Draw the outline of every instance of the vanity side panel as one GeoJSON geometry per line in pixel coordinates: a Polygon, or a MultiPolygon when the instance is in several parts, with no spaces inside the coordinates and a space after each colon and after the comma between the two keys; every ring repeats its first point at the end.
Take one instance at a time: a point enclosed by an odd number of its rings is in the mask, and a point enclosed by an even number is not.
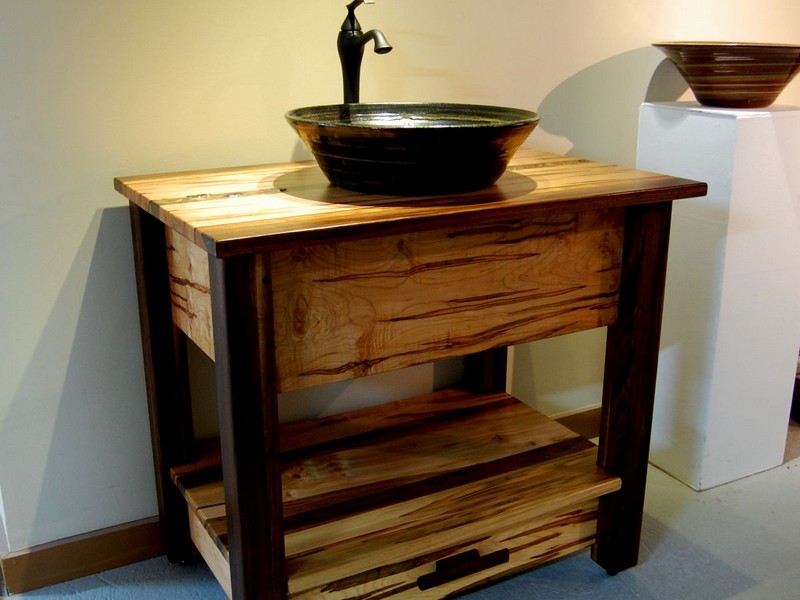
{"type": "Polygon", "coordinates": [[[201,248],[180,234],[166,226],[166,248],[168,265],[170,294],[173,321],[209,358],[214,359],[214,342],[212,325],[208,254],[201,248]]]}
{"type": "Polygon", "coordinates": [[[623,221],[621,210],[568,213],[529,219],[471,224],[456,228],[283,249],[272,253],[277,366],[280,392],[348,379],[606,325],[616,318],[623,221]]]}

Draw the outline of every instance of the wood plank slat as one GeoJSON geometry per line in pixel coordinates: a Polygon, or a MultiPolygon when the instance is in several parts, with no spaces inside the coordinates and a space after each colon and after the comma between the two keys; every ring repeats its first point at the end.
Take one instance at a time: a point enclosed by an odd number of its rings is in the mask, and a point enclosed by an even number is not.
{"type": "Polygon", "coordinates": [[[441,425],[491,411],[497,411],[519,402],[504,393],[480,394],[453,388],[420,395],[409,400],[375,404],[347,412],[310,420],[282,424],[280,444],[282,460],[292,460],[313,454],[361,445],[390,436],[396,436],[418,428],[437,424],[441,425]]]}

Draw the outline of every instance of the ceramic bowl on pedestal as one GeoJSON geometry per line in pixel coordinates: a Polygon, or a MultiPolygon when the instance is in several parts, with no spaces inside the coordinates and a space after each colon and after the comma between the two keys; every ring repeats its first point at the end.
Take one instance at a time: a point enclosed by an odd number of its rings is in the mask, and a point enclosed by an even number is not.
{"type": "Polygon", "coordinates": [[[687,82],[699,103],[706,106],[732,108],[763,108],[771,105],[800,69],[800,45],[726,42],[662,42],[652,44],[661,50],[677,67],[687,82]]]}

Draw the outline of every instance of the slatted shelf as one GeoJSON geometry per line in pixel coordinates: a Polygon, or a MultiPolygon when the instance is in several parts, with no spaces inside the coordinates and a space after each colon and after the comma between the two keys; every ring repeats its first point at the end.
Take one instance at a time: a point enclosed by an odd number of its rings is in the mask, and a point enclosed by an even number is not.
{"type": "MultiPolygon", "coordinates": [[[[285,539],[290,598],[441,598],[591,545],[595,540],[598,497],[618,490],[621,482],[596,466],[596,449],[591,443],[504,393],[480,395],[458,390],[447,390],[317,420],[284,425],[281,434],[285,539]]],[[[173,479],[188,502],[193,540],[230,596],[224,494],[217,452],[213,451],[198,463],[173,470],[173,479]]]]}

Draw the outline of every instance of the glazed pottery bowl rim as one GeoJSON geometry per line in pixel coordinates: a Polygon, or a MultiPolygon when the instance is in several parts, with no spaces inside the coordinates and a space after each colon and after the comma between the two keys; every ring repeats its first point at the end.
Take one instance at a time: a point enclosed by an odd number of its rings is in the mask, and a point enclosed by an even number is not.
{"type": "Polygon", "coordinates": [[[285,113],[286,120],[293,124],[300,124],[327,127],[338,127],[351,129],[410,130],[437,129],[495,129],[539,124],[540,115],[534,111],[512,107],[478,104],[447,102],[401,101],[399,102],[373,102],[342,104],[328,104],[302,107],[293,109],[285,113]],[[360,120],[347,121],[342,115],[350,109],[368,118],[371,114],[378,115],[381,110],[389,112],[404,113],[410,116],[416,111],[441,111],[440,118],[447,119],[443,111],[450,111],[452,115],[462,115],[461,119],[450,118],[444,123],[435,124],[428,121],[419,121],[411,124],[388,121],[382,122],[378,121],[360,120]],[[470,112],[498,115],[496,119],[469,119],[470,112]],[[324,111],[331,111],[331,117],[319,115],[324,111]]]}
{"type": "Polygon", "coordinates": [[[666,41],[664,42],[653,42],[652,46],[662,48],[678,48],[682,47],[686,48],[701,49],[705,47],[710,48],[736,48],[755,49],[759,48],[768,49],[794,49],[800,51],[800,44],[786,43],[770,43],[748,42],[712,41],[666,41]]]}

